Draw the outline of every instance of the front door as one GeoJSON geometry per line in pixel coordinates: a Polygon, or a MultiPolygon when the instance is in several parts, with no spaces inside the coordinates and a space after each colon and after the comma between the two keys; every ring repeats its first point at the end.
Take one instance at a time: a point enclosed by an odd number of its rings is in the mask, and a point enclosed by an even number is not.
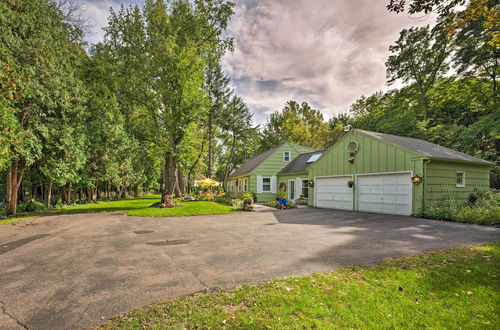
{"type": "Polygon", "coordinates": [[[288,183],[288,199],[293,201],[295,198],[295,180],[289,180],[288,183]]]}

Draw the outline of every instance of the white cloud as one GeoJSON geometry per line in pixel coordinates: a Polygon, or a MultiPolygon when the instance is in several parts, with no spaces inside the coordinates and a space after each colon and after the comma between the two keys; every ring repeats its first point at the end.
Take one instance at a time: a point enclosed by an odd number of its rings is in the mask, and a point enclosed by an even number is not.
{"type": "Polygon", "coordinates": [[[414,25],[432,24],[432,18],[425,21],[415,20],[403,14],[397,15],[388,12],[385,7],[388,1],[358,0],[333,1],[329,0],[271,0],[249,1],[243,0],[237,4],[236,13],[230,25],[230,32],[235,38],[235,52],[225,56],[224,67],[232,77],[236,92],[241,95],[256,114],[256,120],[261,122],[265,120],[265,114],[281,109],[288,100],[306,101],[316,106],[327,115],[346,111],[351,103],[363,94],[370,94],[385,87],[385,62],[389,54],[387,47],[396,40],[401,29],[414,25]]]}
{"type": "MultiPolygon", "coordinates": [[[[431,16],[425,20],[417,20],[402,14],[389,13],[385,8],[389,0],[237,0],[236,12],[231,22],[229,32],[235,39],[235,52],[224,57],[224,68],[232,78],[232,84],[238,95],[242,96],[255,115],[255,121],[263,123],[269,113],[281,109],[288,100],[306,101],[325,113],[327,117],[347,110],[350,104],[363,94],[368,95],[385,88],[385,62],[389,54],[388,48],[398,37],[400,29],[414,25],[432,24],[434,20],[431,16]]],[[[104,35],[102,28],[106,25],[110,7],[118,10],[121,4],[143,4],[143,0],[82,0],[87,15],[94,26],[93,33],[87,37],[87,41],[94,43],[102,40],[104,35]]]]}
{"type": "MultiPolygon", "coordinates": [[[[116,11],[119,10],[121,4],[127,5],[130,3],[117,0],[81,0],[82,8],[86,16],[88,17],[90,25],[92,26],[90,33],[86,36],[86,40],[90,43],[95,43],[99,42],[103,40],[104,34],[103,28],[107,25],[107,20],[110,13],[110,8],[112,8],[116,11]]],[[[131,2],[133,5],[134,1],[131,2]]]]}

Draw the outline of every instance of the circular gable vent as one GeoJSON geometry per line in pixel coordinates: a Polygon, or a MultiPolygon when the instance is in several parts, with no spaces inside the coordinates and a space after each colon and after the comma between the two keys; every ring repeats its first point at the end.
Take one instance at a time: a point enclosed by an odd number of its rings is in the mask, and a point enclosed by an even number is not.
{"type": "Polygon", "coordinates": [[[359,146],[357,141],[350,141],[347,145],[347,151],[350,155],[354,155],[358,150],[359,146]]]}

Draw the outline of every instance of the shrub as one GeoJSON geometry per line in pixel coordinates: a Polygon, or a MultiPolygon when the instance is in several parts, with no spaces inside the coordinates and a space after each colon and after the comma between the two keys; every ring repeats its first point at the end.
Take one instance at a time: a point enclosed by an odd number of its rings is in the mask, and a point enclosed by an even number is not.
{"type": "Polygon", "coordinates": [[[452,220],[452,210],[450,207],[446,206],[437,206],[435,207],[430,207],[421,211],[417,216],[423,218],[433,219],[438,220],[452,220]]]}
{"type": "Polygon", "coordinates": [[[198,196],[197,200],[204,201],[214,201],[217,195],[216,194],[209,191],[205,192],[200,192],[199,196],[198,196]]]}
{"type": "Polygon", "coordinates": [[[8,212],[7,206],[4,203],[0,202],[0,218],[5,217],[7,216],[8,212]]]}
{"type": "Polygon", "coordinates": [[[271,201],[265,201],[263,204],[266,206],[271,207],[278,208],[279,203],[277,202],[279,201],[273,200],[271,201]]]}
{"type": "Polygon", "coordinates": [[[452,219],[458,222],[473,223],[477,224],[490,225],[500,223],[500,206],[493,207],[475,206],[464,206],[453,210],[452,215],[452,219]]]}
{"type": "Polygon", "coordinates": [[[284,190],[279,190],[277,194],[277,198],[282,199],[287,198],[287,192],[284,190]]]}
{"type": "MultiPolygon", "coordinates": [[[[271,201],[268,201],[264,202],[264,205],[269,207],[278,208],[279,208],[279,202],[275,200],[271,201]]],[[[290,201],[287,201],[286,206],[286,208],[296,208],[296,205],[290,201]]]]}
{"type": "Polygon", "coordinates": [[[38,212],[43,211],[46,209],[45,205],[41,202],[33,200],[30,200],[30,201],[23,203],[18,206],[18,211],[22,213],[25,212],[29,213],[34,212],[38,212]]]}
{"type": "Polygon", "coordinates": [[[253,197],[252,193],[248,192],[246,192],[242,194],[242,199],[247,202],[251,202],[253,198],[253,197]]]}
{"type": "Polygon", "coordinates": [[[238,199],[237,200],[233,200],[232,203],[233,210],[238,211],[243,210],[244,208],[243,201],[238,199]]]}
{"type": "Polygon", "coordinates": [[[491,225],[496,223],[500,223],[500,193],[497,191],[492,191],[482,192],[478,190],[474,190],[469,197],[469,204],[454,207],[452,203],[445,204],[435,207],[431,207],[422,211],[418,216],[420,217],[439,220],[444,220],[487,225],[491,225]]]}
{"type": "Polygon", "coordinates": [[[477,188],[475,188],[470,194],[468,198],[469,202],[471,205],[475,205],[478,200],[484,197],[485,193],[485,192],[477,188]]]}

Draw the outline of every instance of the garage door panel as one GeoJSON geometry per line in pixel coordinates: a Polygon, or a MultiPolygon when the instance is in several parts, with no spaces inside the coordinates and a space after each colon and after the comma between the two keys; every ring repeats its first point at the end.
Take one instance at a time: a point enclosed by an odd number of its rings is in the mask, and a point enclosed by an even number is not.
{"type": "Polygon", "coordinates": [[[316,207],[344,209],[351,210],[353,209],[353,189],[347,187],[347,181],[352,179],[352,177],[336,177],[332,178],[316,178],[316,207]]]}
{"type": "Polygon", "coordinates": [[[357,176],[357,209],[361,211],[376,212],[411,215],[411,199],[412,187],[409,173],[398,173],[396,174],[364,175],[357,176]]]}

